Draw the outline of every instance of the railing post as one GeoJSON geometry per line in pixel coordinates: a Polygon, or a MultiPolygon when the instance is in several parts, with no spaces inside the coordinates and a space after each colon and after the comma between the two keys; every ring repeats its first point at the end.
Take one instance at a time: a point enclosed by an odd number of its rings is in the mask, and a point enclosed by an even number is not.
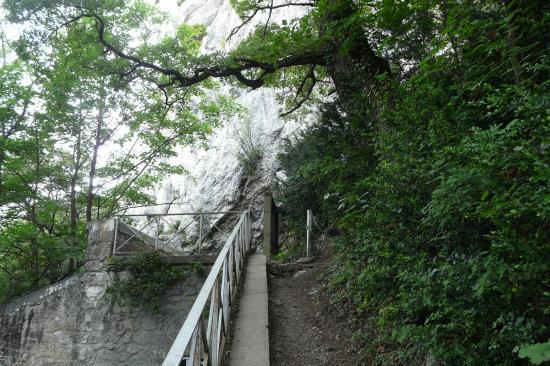
{"type": "Polygon", "coordinates": [[[113,248],[112,255],[114,256],[116,253],[116,249],[118,233],[118,229],[119,217],[114,217],[114,233],[113,244],[113,248]]]}
{"type": "Polygon", "coordinates": [[[271,193],[264,193],[264,218],[263,241],[263,251],[266,258],[266,262],[269,263],[271,260],[271,256],[277,252],[278,248],[278,217],[277,208],[272,197],[271,193]]]}
{"type": "Polygon", "coordinates": [[[278,236],[279,220],[278,209],[273,198],[273,196],[271,201],[272,205],[272,222],[271,241],[271,245],[272,253],[275,254],[278,252],[278,236]]]}
{"type": "Polygon", "coordinates": [[[249,229],[248,234],[249,232],[249,251],[252,244],[252,223],[251,212],[249,212],[248,215],[249,229]]]}
{"type": "Polygon", "coordinates": [[[158,216],[156,222],[157,220],[157,223],[155,239],[154,246],[155,244],[155,251],[158,250],[158,244],[160,232],[160,216],[158,216]]]}
{"type": "Polygon", "coordinates": [[[201,213],[199,216],[199,237],[198,252],[199,256],[201,254],[202,236],[202,231],[203,217],[201,213]]]}
{"type": "Polygon", "coordinates": [[[307,232],[306,235],[306,256],[311,258],[312,254],[312,247],[311,234],[313,222],[312,210],[307,210],[306,224],[306,228],[307,232]]]}

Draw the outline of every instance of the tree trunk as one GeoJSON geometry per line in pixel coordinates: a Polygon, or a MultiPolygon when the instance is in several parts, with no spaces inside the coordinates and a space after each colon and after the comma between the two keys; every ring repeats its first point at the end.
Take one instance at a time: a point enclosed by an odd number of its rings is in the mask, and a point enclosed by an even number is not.
{"type": "Polygon", "coordinates": [[[103,126],[104,121],[105,101],[105,92],[103,88],[100,91],[100,97],[98,105],[98,115],[96,128],[95,135],[95,139],[90,166],[89,178],[87,194],[86,211],[86,222],[92,221],[92,215],[94,192],[94,181],[96,173],[97,159],[99,149],[102,143],[101,137],[103,126]]]}
{"type": "MultiPolygon", "coordinates": [[[[76,186],[78,179],[80,171],[81,161],[81,143],[82,133],[79,125],[79,129],[77,139],[74,150],[73,160],[74,166],[73,173],[71,177],[70,196],[70,223],[71,243],[73,247],[77,245],[77,235],[76,235],[78,220],[76,201],[76,186]]],[[[76,270],[76,258],[70,258],[69,263],[69,272],[71,273],[76,270]]]]}
{"type": "Polygon", "coordinates": [[[335,85],[337,93],[344,104],[353,99],[358,91],[371,96],[376,83],[376,76],[386,73],[391,74],[389,63],[384,59],[375,54],[360,22],[353,21],[358,10],[353,0],[337,0],[325,5],[327,9],[322,18],[320,29],[320,35],[327,38],[333,51],[331,59],[327,66],[328,71],[335,85]]]}
{"type": "MultiPolygon", "coordinates": [[[[0,197],[1,197],[3,190],[3,183],[4,179],[3,175],[5,158],[6,158],[5,151],[7,139],[8,137],[6,129],[6,125],[4,121],[1,122],[0,141],[0,197]]],[[[2,203],[0,199],[0,204],[2,203]]]]}
{"type": "MultiPolygon", "coordinates": [[[[5,142],[2,136],[1,138],[2,138],[2,141],[0,141],[0,197],[2,196],[3,188],[3,175],[4,165],[5,155],[4,148],[5,142]]],[[[0,200],[0,205],[2,204],[2,200],[0,200]]]]}
{"type": "MultiPolygon", "coordinates": [[[[38,224],[36,208],[38,197],[38,185],[40,174],[40,147],[39,149],[40,140],[38,134],[38,130],[35,125],[35,161],[35,172],[33,194],[33,201],[30,214],[30,220],[38,229],[38,224]]],[[[38,288],[39,280],[39,271],[40,267],[39,260],[39,242],[34,232],[31,241],[31,255],[32,279],[31,288],[34,290],[38,288]]]]}

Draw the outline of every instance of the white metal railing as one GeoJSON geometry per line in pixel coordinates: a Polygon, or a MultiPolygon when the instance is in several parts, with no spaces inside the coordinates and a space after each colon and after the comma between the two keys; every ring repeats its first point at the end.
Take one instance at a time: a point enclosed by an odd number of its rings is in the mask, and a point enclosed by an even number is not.
{"type": "Polygon", "coordinates": [[[176,243],[181,234],[185,234],[190,225],[196,222],[198,227],[198,236],[195,247],[199,255],[201,254],[201,249],[205,235],[204,230],[216,229],[222,233],[226,233],[216,223],[211,221],[210,217],[223,215],[242,213],[241,211],[220,211],[216,212],[194,212],[172,213],[146,214],[124,214],[114,216],[115,224],[112,252],[113,255],[127,255],[136,254],[136,251],[131,249],[131,245],[137,241],[150,247],[156,250],[162,250],[175,251],[170,245],[176,243]],[[176,226],[174,222],[167,221],[167,218],[182,218],[184,217],[190,218],[189,222],[185,225],[181,224],[176,226]],[[123,223],[127,233],[122,241],[119,237],[119,232],[123,227],[123,223]],[[129,219],[135,219],[140,220],[141,224],[138,228],[133,227],[134,223],[128,222],[129,219]],[[166,232],[166,228],[172,227],[172,231],[166,232]]]}
{"type": "Polygon", "coordinates": [[[320,226],[315,215],[314,216],[312,210],[307,210],[306,217],[306,257],[312,257],[315,250],[314,246],[314,242],[312,236],[314,231],[314,227],[320,232],[325,232],[320,226]]]}
{"type": "Polygon", "coordinates": [[[184,323],[170,349],[162,365],[167,366],[196,366],[207,365],[218,366],[221,362],[228,329],[232,304],[235,298],[245,258],[250,249],[251,239],[251,227],[250,212],[246,211],[241,216],[218,256],[193,305],[184,323]]]}
{"type": "Polygon", "coordinates": [[[312,255],[312,244],[311,235],[313,227],[313,217],[312,210],[307,210],[306,223],[306,257],[311,257],[312,255]]]}

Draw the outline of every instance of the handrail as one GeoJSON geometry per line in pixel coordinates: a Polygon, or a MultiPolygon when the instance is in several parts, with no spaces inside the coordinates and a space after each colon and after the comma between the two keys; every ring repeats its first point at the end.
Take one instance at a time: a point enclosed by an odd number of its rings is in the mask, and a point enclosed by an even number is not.
{"type": "Polygon", "coordinates": [[[162,366],[192,366],[207,365],[216,366],[220,365],[223,353],[223,349],[227,335],[230,317],[231,305],[235,299],[242,269],[244,264],[244,259],[250,248],[251,240],[251,229],[250,212],[246,211],[242,215],[238,223],[233,230],[219,254],[195,301],[167,355],[162,366]],[[208,318],[204,319],[208,308],[208,318]]]}
{"type": "Polygon", "coordinates": [[[115,234],[113,238],[112,255],[129,255],[138,253],[128,248],[136,239],[155,250],[162,250],[172,254],[179,253],[177,249],[170,247],[170,244],[174,242],[178,238],[180,234],[185,233],[187,228],[196,221],[198,228],[198,239],[196,243],[196,249],[199,255],[201,254],[201,247],[205,238],[204,231],[205,224],[212,229],[215,229],[222,233],[227,233],[214,222],[209,219],[209,216],[233,214],[237,213],[242,214],[243,211],[213,211],[211,212],[192,212],[149,214],[144,213],[136,214],[131,214],[115,215],[115,234]],[[167,224],[169,226],[174,225],[166,219],[175,216],[183,217],[186,216],[192,216],[189,222],[185,225],[180,225],[166,235],[161,228],[161,225],[167,224]],[[121,220],[132,218],[145,218],[146,220],[140,228],[135,228],[129,223],[121,220]],[[119,240],[119,229],[123,223],[129,232],[125,239],[119,240]]]}
{"type": "Polygon", "coordinates": [[[153,217],[158,216],[180,216],[197,215],[201,214],[206,215],[229,214],[234,213],[242,213],[242,211],[206,211],[202,212],[198,211],[196,212],[192,212],[170,213],[149,213],[129,214],[125,214],[115,215],[113,216],[120,217],[130,217],[149,216],[153,217]]]}

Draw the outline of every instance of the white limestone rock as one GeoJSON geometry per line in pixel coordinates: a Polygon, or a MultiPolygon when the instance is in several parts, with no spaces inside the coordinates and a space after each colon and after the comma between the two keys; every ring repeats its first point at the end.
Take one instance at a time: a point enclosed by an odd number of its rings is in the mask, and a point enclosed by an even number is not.
{"type": "MultiPolygon", "coordinates": [[[[236,156],[239,149],[236,135],[243,122],[234,119],[225,122],[211,137],[208,142],[209,149],[189,147],[181,149],[175,162],[182,165],[188,170],[191,176],[173,176],[166,179],[157,193],[157,203],[174,202],[169,212],[210,211],[220,211],[232,209],[242,198],[238,188],[242,181],[242,169],[236,156]]],[[[282,138],[289,136],[305,125],[311,116],[299,121],[283,122],[279,116],[280,107],[275,97],[277,91],[265,88],[253,91],[240,89],[235,100],[250,111],[252,136],[264,150],[264,157],[254,183],[246,192],[248,202],[262,190],[271,185],[276,178],[276,156],[280,149],[282,138]]],[[[267,14],[259,17],[245,27],[228,42],[227,38],[233,28],[241,23],[240,19],[231,7],[229,0],[185,0],[179,8],[174,8],[172,0],[160,1],[160,6],[168,9],[174,17],[175,23],[202,24],[206,26],[207,33],[202,42],[202,52],[228,51],[248,34],[258,22],[265,21],[267,14]]],[[[278,22],[298,17],[305,11],[303,7],[287,7],[273,13],[272,21],[278,22]]],[[[148,212],[165,212],[168,206],[158,206],[148,212]]]]}

